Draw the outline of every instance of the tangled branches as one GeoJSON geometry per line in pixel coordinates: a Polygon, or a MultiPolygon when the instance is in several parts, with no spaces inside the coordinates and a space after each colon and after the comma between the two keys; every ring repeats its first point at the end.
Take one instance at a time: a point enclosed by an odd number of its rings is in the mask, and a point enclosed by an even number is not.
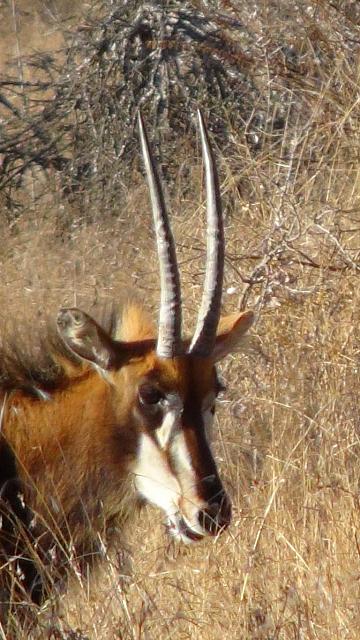
{"type": "Polygon", "coordinates": [[[241,35],[245,30],[238,20],[227,15],[196,10],[190,2],[162,2],[154,0],[140,6],[135,0],[126,0],[101,20],[95,19],[80,26],[67,51],[64,67],[60,69],[60,58],[38,55],[27,62],[32,68],[32,82],[6,77],[0,84],[0,103],[7,114],[7,125],[4,129],[0,151],[2,155],[2,171],[0,175],[0,189],[12,190],[28,167],[34,165],[61,171],[63,188],[72,192],[83,188],[90,178],[102,187],[114,178],[114,161],[125,170],[134,152],[134,125],[138,108],[143,109],[157,134],[158,151],[161,156],[162,139],[170,128],[183,133],[189,128],[189,115],[198,104],[215,110],[216,116],[211,119],[213,130],[227,140],[227,133],[222,111],[231,110],[240,117],[250,111],[256,90],[248,72],[253,62],[240,45],[241,35]]]}

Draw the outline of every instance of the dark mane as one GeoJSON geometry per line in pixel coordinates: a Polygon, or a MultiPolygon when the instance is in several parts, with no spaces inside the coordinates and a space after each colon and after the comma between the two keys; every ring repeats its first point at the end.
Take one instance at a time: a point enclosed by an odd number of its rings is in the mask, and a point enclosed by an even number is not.
{"type": "MultiPolygon", "coordinates": [[[[76,374],[76,370],[80,373],[85,365],[65,346],[57,331],[54,317],[48,318],[35,322],[24,321],[5,330],[1,336],[0,353],[0,392],[10,392],[14,390],[21,390],[30,395],[41,398],[43,394],[49,393],[60,386],[68,379],[70,369],[76,374]]],[[[88,311],[106,331],[114,338],[120,318],[119,309],[112,305],[105,305],[92,308],[88,311]]]]}

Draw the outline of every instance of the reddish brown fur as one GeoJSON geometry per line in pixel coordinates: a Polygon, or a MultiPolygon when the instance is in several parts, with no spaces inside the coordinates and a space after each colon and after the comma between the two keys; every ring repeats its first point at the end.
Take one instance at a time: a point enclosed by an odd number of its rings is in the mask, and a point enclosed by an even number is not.
{"type": "MultiPolygon", "coordinates": [[[[129,508],[128,501],[131,495],[127,474],[128,462],[134,457],[136,448],[135,434],[128,430],[125,438],[118,430],[118,425],[126,424],[127,400],[125,393],[122,406],[123,415],[118,415],[111,400],[112,389],[94,369],[74,358],[54,336],[51,331],[46,341],[49,351],[37,370],[33,361],[30,376],[28,361],[8,352],[3,354],[3,393],[4,411],[0,449],[0,466],[9,455],[14,458],[14,464],[9,465],[9,477],[0,478],[2,486],[6,487],[15,481],[13,474],[15,465],[16,482],[20,481],[26,504],[37,517],[37,525],[32,534],[41,539],[40,560],[46,562],[47,551],[57,542],[57,547],[65,550],[64,557],[59,558],[59,564],[64,563],[71,547],[81,563],[81,558],[99,550],[99,534],[104,544],[114,531],[114,525],[126,518],[129,508]],[[38,391],[49,392],[49,400],[40,399],[38,391]]],[[[123,336],[132,339],[134,331],[142,338],[150,338],[150,322],[138,308],[132,305],[125,308],[122,325],[118,330],[123,336]]],[[[121,371],[117,374],[120,391],[126,374],[121,371]]],[[[0,502],[1,512],[7,508],[6,502],[0,502]]],[[[12,555],[15,550],[10,548],[8,555],[12,555]]],[[[24,542],[21,553],[26,554],[24,542]]],[[[0,563],[2,543],[0,535],[0,563]]],[[[32,352],[28,344],[25,351],[32,352]]]]}
{"type": "MultiPolygon", "coordinates": [[[[13,482],[20,483],[27,510],[24,536],[15,524],[13,534],[14,548],[0,541],[0,558],[15,552],[31,558],[34,554],[34,547],[24,540],[30,535],[30,540],[38,540],[35,556],[45,565],[51,565],[57,575],[61,575],[71,556],[80,566],[99,555],[102,543],[108,543],[134,507],[135,495],[130,489],[131,480],[129,469],[136,456],[139,423],[135,430],[134,415],[139,384],[145,376],[157,382],[163,390],[176,391],[184,401],[184,433],[200,478],[217,473],[201,429],[197,434],[193,424],[200,420],[201,402],[214,388],[215,372],[212,358],[200,359],[189,355],[172,359],[159,359],[155,353],[155,330],[145,313],[135,305],[128,305],[124,311],[121,324],[115,328],[114,335],[128,344],[134,342],[146,345],[141,356],[135,351],[123,367],[107,372],[107,380],[90,365],[77,360],[55,339],[50,340],[52,355],[48,357],[50,375],[45,369],[34,373],[30,379],[26,377],[26,362],[21,369],[21,361],[14,362],[15,375],[11,378],[11,356],[4,354],[9,368],[3,391],[4,412],[2,435],[0,442],[0,464],[5,455],[13,457],[12,471],[16,477],[0,478],[4,487],[13,482]],[[49,392],[49,399],[40,398],[39,391],[49,392]],[[31,514],[36,515],[36,525],[30,526],[31,514]],[[47,552],[55,546],[56,553],[49,556],[47,552]],[[23,538],[23,545],[19,544],[19,538],[23,538]]],[[[25,586],[31,590],[34,577],[34,565],[24,562],[25,586]]],[[[225,323],[226,331],[237,330],[238,316],[225,323]]],[[[32,597],[39,602],[43,595],[41,586],[32,597]]],[[[2,509],[8,508],[4,501],[2,509]]]]}

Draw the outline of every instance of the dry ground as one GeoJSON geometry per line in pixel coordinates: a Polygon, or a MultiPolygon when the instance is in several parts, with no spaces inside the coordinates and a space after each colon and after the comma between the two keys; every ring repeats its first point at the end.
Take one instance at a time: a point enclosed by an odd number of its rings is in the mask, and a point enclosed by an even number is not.
{"type": "MultiPolygon", "coordinates": [[[[197,639],[306,640],[356,640],[360,637],[359,428],[359,316],[360,306],[359,267],[360,233],[358,155],[359,134],[359,58],[355,58],[352,67],[339,72],[339,94],[330,98],[342,108],[320,121],[318,113],[328,98],[324,85],[319,86],[309,124],[312,135],[303,132],[295,158],[280,154],[252,154],[239,136],[238,150],[243,166],[242,174],[234,176],[228,158],[221,161],[222,189],[227,206],[228,255],[224,303],[229,308],[237,307],[246,291],[249,305],[258,308],[259,316],[247,352],[232,357],[221,367],[228,389],[217,409],[216,457],[234,502],[234,521],[229,531],[219,539],[184,548],[169,542],[158,512],[147,507],[139,516],[118,555],[111,555],[99,575],[88,583],[80,580],[61,596],[61,612],[52,614],[48,607],[39,616],[40,631],[18,632],[18,637],[101,639],[197,639]],[[260,282],[249,289],[240,276],[254,274],[254,268],[279,245],[284,251],[267,259],[260,282]],[[291,177],[280,190],[278,183],[288,170],[291,177]],[[303,157],[312,157],[311,169],[303,164],[303,157]],[[316,144],[321,137],[323,151],[319,157],[316,144]]],[[[137,171],[117,211],[100,211],[95,224],[85,224],[70,202],[44,195],[43,177],[30,174],[23,196],[29,212],[8,225],[2,217],[0,306],[7,317],[39,317],[65,303],[81,304],[83,299],[115,298],[130,285],[156,309],[157,273],[144,180],[137,171]]],[[[190,165],[191,187],[186,192],[180,175],[175,199],[173,220],[181,258],[187,318],[193,321],[201,284],[203,218],[200,159],[186,157],[186,145],[178,159],[190,165]]],[[[15,53],[20,41],[8,30],[6,49],[15,53]]],[[[34,18],[42,29],[49,28],[49,21],[43,13],[34,18]]],[[[3,12],[28,4],[13,1],[0,7],[3,12]]],[[[30,27],[25,46],[31,48],[30,27]]]]}

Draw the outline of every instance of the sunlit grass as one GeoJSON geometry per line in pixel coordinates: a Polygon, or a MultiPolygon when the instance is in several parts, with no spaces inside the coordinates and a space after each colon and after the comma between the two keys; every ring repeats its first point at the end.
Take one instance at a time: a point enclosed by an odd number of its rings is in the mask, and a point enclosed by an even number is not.
{"type": "MultiPolygon", "coordinates": [[[[340,49],[332,70],[316,86],[304,77],[301,96],[308,102],[308,126],[286,129],[280,143],[272,144],[270,121],[262,152],[255,153],[242,132],[234,132],[238,154],[220,159],[223,195],[226,206],[227,257],[224,305],[235,309],[244,299],[260,313],[246,352],[233,356],[221,367],[228,389],[218,406],[215,448],[221,471],[234,503],[234,519],[229,531],[218,539],[184,548],[170,541],[164,529],[160,512],[145,508],[91,580],[75,574],[55,605],[45,604],[31,630],[16,630],[16,638],[185,639],[251,638],[255,640],[336,639],[358,640],[360,627],[359,486],[359,280],[360,196],[358,168],[359,112],[356,64],[348,69],[340,49]],[[338,93],[329,90],[330,78],[337,74],[338,93]]],[[[36,174],[31,174],[20,196],[28,211],[10,226],[2,226],[0,302],[4,324],[54,313],[59,306],[119,298],[131,288],[156,312],[158,293],[157,266],[148,210],[148,197],[142,176],[134,170],[134,182],[128,185],[116,212],[100,211],[94,224],[85,224],[74,202],[68,202],[36,174]]],[[[204,249],[203,206],[200,159],[187,157],[179,147],[179,167],[187,161],[191,183],[186,192],[180,176],[174,196],[174,228],[178,243],[188,328],[193,325],[202,279],[204,249]]]]}

